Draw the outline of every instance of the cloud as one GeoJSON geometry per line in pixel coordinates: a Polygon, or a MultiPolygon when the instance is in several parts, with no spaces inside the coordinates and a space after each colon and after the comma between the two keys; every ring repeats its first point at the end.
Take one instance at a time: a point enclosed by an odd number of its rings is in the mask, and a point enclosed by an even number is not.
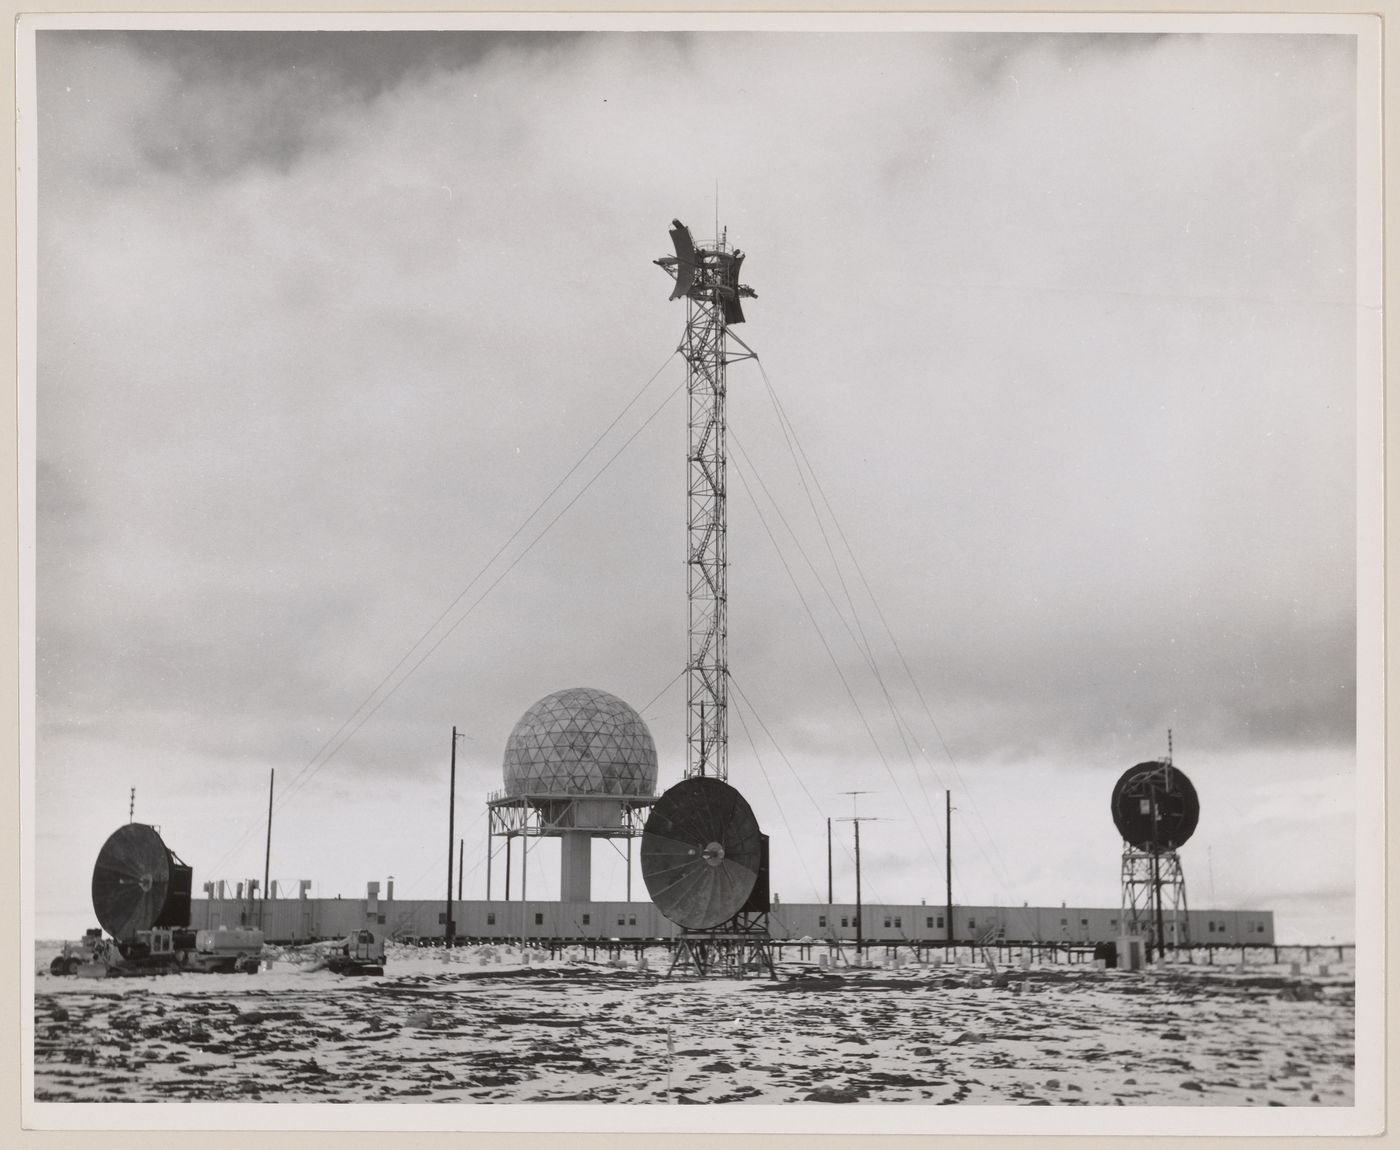
{"type": "Polygon", "coordinates": [[[146,106],[128,107],[122,133],[130,136],[136,162],[191,178],[227,179],[255,167],[286,173],[305,156],[334,149],[353,127],[354,117],[383,94],[442,72],[471,71],[502,51],[545,57],[578,37],[571,33],[470,32],[455,34],[403,31],[367,36],[361,33],[218,31],[124,31],[120,32],[48,31],[38,37],[41,100],[51,106],[108,99],[134,78],[155,98],[146,106]]]}
{"type": "MultiPolygon", "coordinates": [[[[1354,55],[1345,37],[45,33],[40,35],[39,662],[41,824],[102,761],[195,818],[201,793],[230,803],[273,763],[287,783],[423,655],[418,636],[441,644],[286,807],[285,819],[330,859],[334,824],[366,793],[396,795],[381,854],[411,853],[452,723],[472,732],[483,796],[512,723],[532,701],[563,686],[597,685],[643,706],[684,667],[684,419],[683,366],[674,359],[520,536],[494,555],[676,347],[682,314],[654,260],[676,215],[706,236],[718,206],[760,295],[741,334],[763,357],[730,369],[731,663],[736,679],[814,791],[779,790],[807,808],[797,850],[821,854],[819,807],[868,777],[925,811],[900,841],[920,858],[937,842],[937,789],[1013,779],[1035,762],[1082,773],[1085,803],[1108,775],[1162,750],[1166,726],[1198,752],[1228,759],[1262,747],[1307,763],[1352,752],[1355,708],[1354,55]],[[819,532],[766,387],[771,381],[841,527],[819,532]],[[825,581],[823,591],[787,534],[786,518],[825,581]],[[873,652],[899,720],[858,651],[873,652]],[[880,614],[921,686],[910,689],[880,614]],[[860,610],[855,626],[827,547],[860,610]],[[796,597],[770,531],[812,609],[796,597]]],[[[678,684],[654,708],[665,782],[679,777],[684,753],[678,684]]],[[[983,837],[1019,884],[1036,873],[1023,822],[983,837]]],[[[761,788],[735,725],[734,781],[761,788]]],[[[887,887],[903,889],[905,867],[889,857],[887,887]]],[[[234,849],[230,830],[199,867],[234,849]]]]}

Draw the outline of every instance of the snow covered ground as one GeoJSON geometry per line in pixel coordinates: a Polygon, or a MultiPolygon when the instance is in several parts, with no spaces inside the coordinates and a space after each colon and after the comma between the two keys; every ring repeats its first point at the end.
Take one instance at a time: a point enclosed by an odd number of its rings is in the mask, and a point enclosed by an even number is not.
{"type": "Polygon", "coordinates": [[[570,1102],[658,1103],[864,1101],[924,1103],[1130,1105],[1351,1105],[1354,1086],[1354,985],[1350,967],[1306,968],[1196,966],[1142,974],[1045,964],[997,973],[969,964],[825,971],[813,963],[780,963],[778,980],[667,980],[665,952],[651,952],[649,971],[571,957],[525,962],[515,948],[472,947],[449,952],[391,947],[384,978],[346,978],[315,969],[296,952],[274,951],[272,966],[254,975],[176,975],[87,981],[48,974],[54,943],[36,946],[35,1093],[37,1101],[570,1102]]]}

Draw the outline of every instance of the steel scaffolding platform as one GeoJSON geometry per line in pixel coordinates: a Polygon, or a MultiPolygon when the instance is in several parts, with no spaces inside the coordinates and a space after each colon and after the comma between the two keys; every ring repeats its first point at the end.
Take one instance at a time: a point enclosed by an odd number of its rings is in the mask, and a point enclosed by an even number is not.
{"type": "Polygon", "coordinates": [[[1121,864],[1122,894],[1120,910],[1124,933],[1146,937],[1149,953],[1162,954],[1166,948],[1190,947],[1188,907],[1184,874],[1177,850],[1143,851],[1125,842],[1121,864]]]}
{"type": "Polygon", "coordinates": [[[770,979],[776,979],[773,957],[773,946],[766,913],[741,913],[729,921],[709,930],[686,930],[679,936],[668,975],[691,972],[700,977],[722,977],[743,978],[751,974],[767,974],[770,979]]]}

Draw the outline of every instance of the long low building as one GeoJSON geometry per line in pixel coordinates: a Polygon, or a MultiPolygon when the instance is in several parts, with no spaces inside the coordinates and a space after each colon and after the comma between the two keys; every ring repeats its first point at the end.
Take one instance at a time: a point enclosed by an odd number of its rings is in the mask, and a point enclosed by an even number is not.
{"type": "MultiPolygon", "coordinates": [[[[407,940],[443,938],[446,909],[444,900],[397,900],[372,893],[365,899],[317,898],[278,899],[197,898],[191,901],[191,925],[197,928],[260,926],[270,942],[291,943],[338,937],[368,924],[380,925],[390,937],[407,940]]],[[[463,939],[610,940],[669,939],[682,933],[649,902],[467,901],[453,903],[456,936],[463,939]]],[[[1123,933],[1118,908],[961,906],[953,905],[952,939],[962,945],[987,942],[1086,944],[1115,940],[1123,933]]],[[[917,942],[938,944],[949,937],[944,906],[866,904],[862,909],[861,937],[869,943],[917,942]]],[[[857,934],[855,904],[775,903],[769,916],[773,938],[855,941],[857,934]]],[[[1274,945],[1273,911],[1225,910],[1190,910],[1185,939],[1193,945],[1274,945]]],[[[1174,924],[1167,919],[1167,942],[1176,942],[1174,924]]]]}

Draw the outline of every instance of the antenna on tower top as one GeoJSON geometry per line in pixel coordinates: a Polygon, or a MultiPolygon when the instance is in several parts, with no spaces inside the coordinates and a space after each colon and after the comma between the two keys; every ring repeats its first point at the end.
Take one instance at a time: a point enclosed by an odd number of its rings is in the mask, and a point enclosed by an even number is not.
{"type": "Polygon", "coordinates": [[[133,786],[130,790],[129,809],[129,823],[134,822],[134,799],[136,790],[133,786]]]}
{"type": "Polygon", "coordinates": [[[753,289],[739,281],[745,253],[728,249],[716,216],[716,239],[710,246],[697,246],[688,227],[673,219],[670,234],[675,254],[654,261],[675,280],[670,299],[687,299],[686,328],[681,348],[687,362],[690,404],[688,538],[690,656],[687,666],[687,776],[712,776],[722,782],[727,779],[728,720],[727,699],[727,650],[726,435],[725,406],[727,365],[753,356],[753,352],[734,356],[727,350],[726,336],[729,326],[744,322],[741,300],[757,296],[753,289]]]}
{"type": "Polygon", "coordinates": [[[1169,766],[1172,763],[1173,757],[1173,750],[1172,731],[1169,727],[1167,734],[1168,738],[1168,749],[1167,762],[1169,766]]]}

